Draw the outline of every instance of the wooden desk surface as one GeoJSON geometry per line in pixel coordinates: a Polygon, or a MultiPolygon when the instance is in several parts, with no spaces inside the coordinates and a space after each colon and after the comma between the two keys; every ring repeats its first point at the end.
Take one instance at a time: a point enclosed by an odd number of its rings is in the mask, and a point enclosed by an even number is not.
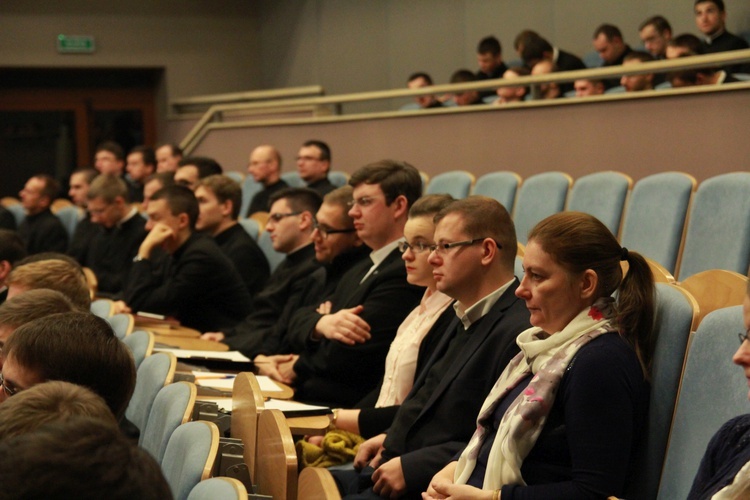
{"type": "Polygon", "coordinates": [[[201,333],[197,330],[182,326],[173,326],[165,324],[163,325],[154,324],[153,322],[143,322],[135,321],[135,329],[142,329],[150,331],[157,335],[181,338],[188,338],[197,339],[200,337],[201,333]]]}
{"type": "Polygon", "coordinates": [[[155,342],[163,344],[172,347],[181,349],[194,350],[219,351],[228,351],[229,347],[225,344],[218,342],[205,340],[198,338],[191,338],[175,336],[169,336],[157,334],[155,332],[155,342]]]}

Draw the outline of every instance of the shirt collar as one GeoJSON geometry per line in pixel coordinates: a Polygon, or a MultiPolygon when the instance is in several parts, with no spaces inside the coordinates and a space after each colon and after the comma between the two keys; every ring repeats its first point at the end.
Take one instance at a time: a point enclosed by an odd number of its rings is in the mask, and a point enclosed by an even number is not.
{"type": "Polygon", "coordinates": [[[508,289],[514,282],[514,278],[496,290],[492,292],[467,309],[457,300],[453,305],[454,309],[464,327],[467,331],[471,325],[486,315],[499,299],[508,289]]]}
{"type": "Polygon", "coordinates": [[[377,268],[398,245],[399,242],[403,240],[403,238],[400,238],[384,246],[377,250],[373,250],[370,254],[370,258],[373,263],[373,268],[377,268]]]}
{"type": "Polygon", "coordinates": [[[119,221],[116,225],[118,229],[120,228],[137,214],[138,212],[135,207],[132,207],[129,213],[119,221]]]}

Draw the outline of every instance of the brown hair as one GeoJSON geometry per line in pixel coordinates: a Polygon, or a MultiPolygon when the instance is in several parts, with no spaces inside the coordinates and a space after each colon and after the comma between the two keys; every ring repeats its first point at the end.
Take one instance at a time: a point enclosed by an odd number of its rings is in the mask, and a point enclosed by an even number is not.
{"type": "Polygon", "coordinates": [[[237,220],[240,211],[242,198],[242,189],[238,183],[226,175],[214,174],[200,180],[197,186],[202,186],[212,192],[220,204],[224,203],[228,200],[232,202],[232,209],[231,220],[237,220]]]}
{"type": "Polygon", "coordinates": [[[501,262],[509,269],[513,269],[517,252],[517,241],[515,227],[509,213],[501,203],[489,197],[474,195],[463,199],[457,200],[443,208],[434,218],[435,225],[450,213],[455,213],[461,216],[464,224],[463,230],[469,238],[492,238],[498,243],[502,250],[500,254],[501,262]]]}
{"type": "Polygon", "coordinates": [[[105,203],[110,204],[114,202],[116,198],[121,197],[125,202],[129,201],[128,190],[126,183],[120,177],[112,175],[98,175],[91,183],[87,196],[88,201],[97,198],[101,198],[105,203]]]}
{"type": "Polygon", "coordinates": [[[6,281],[7,286],[17,285],[29,289],[38,289],[43,288],[60,291],[82,310],[88,311],[91,303],[90,293],[86,279],[80,268],[65,260],[54,258],[22,264],[14,268],[9,275],[6,281]]]}
{"type": "Polygon", "coordinates": [[[418,199],[411,207],[409,211],[409,218],[413,218],[425,216],[434,216],[439,212],[455,201],[455,200],[450,194],[432,194],[430,195],[426,195],[418,199]]]}
{"type": "Polygon", "coordinates": [[[77,307],[61,292],[48,289],[37,289],[27,291],[8,300],[0,306],[0,326],[9,327],[13,329],[34,320],[51,314],[77,311],[77,307]]]}
{"type": "Polygon", "coordinates": [[[71,312],[50,315],[25,324],[12,333],[5,343],[3,354],[7,360],[11,358],[25,369],[35,373],[42,381],[61,380],[87,387],[104,398],[114,415],[118,418],[123,415],[134,389],[136,375],[134,362],[129,350],[115,335],[111,327],[105,320],[90,313],[71,312]]]}
{"type": "Polygon", "coordinates": [[[20,392],[0,405],[0,440],[12,436],[24,434],[32,431],[49,422],[67,421],[76,416],[83,416],[95,418],[113,426],[118,426],[112,412],[102,398],[87,388],[63,381],[51,381],[36,385],[20,392]]]}
{"type": "Polygon", "coordinates": [[[560,265],[571,273],[581,273],[589,269],[594,271],[599,279],[595,298],[610,296],[618,290],[617,305],[618,312],[616,320],[620,334],[633,346],[641,364],[645,376],[649,378],[655,338],[653,334],[653,327],[655,304],[655,287],[652,273],[644,257],[637,253],[622,248],[613,234],[596,217],[580,212],[563,212],[551,216],[541,221],[529,232],[528,241],[534,241],[560,265]],[[620,264],[621,260],[627,260],[630,269],[624,278],[620,264]]]}
{"type": "Polygon", "coordinates": [[[349,185],[355,188],[361,184],[378,185],[385,196],[386,205],[390,205],[398,196],[402,195],[406,198],[409,208],[422,195],[422,180],[418,170],[408,163],[394,160],[382,160],[367,165],[354,172],[349,180],[349,185]]]}

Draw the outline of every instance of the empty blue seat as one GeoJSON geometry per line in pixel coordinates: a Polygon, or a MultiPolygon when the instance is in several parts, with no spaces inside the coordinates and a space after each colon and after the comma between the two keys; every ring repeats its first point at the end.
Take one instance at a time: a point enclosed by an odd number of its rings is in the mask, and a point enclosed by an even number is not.
{"type": "Polygon", "coordinates": [[[262,184],[256,182],[252,176],[248,174],[242,183],[242,201],[240,211],[240,216],[246,216],[253,197],[264,188],[262,184]]]}
{"type": "Polygon", "coordinates": [[[682,280],[699,272],[711,269],[724,269],[747,275],[750,262],[750,172],[734,172],[713,177],[704,181],[699,185],[694,197],[689,217],[683,252],[678,271],[679,275],[678,279],[682,280]]]}
{"type": "Polygon", "coordinates": [[[616,236],[618,235],[623,210],[628,193],[632,184],[632,179],[628,176],[619,172],[611,171],[604,171],[583,176],[577,179],[574,183],[568,197],[567,210],[583,212],[592,215],[598,219],[616,236]]]}
{"type": "Polygon", "coordinates": [[[462,199],[468,196],[474,183],[474,177],[471,173],[464,171],[452,171],[436,175],[429,182],[425,190],[424,194],[448,194],[452,196],[456,199],[462,199]]]}
{"type": "Polygon", "coordinates": [[[539,222],[549,216],[560,212],[564,209],[569,189],[572,184],[572,179],[568,174],[560,172],[546,172],[526,178],[518,191],[516,204],[513,215],[518,241],[525,245],[527,241],[528,232],[539,222]]]}
{"type": "Polygon", "coordinates": [[[521,176],[514,172],[504,171],[499,172],[492,172],[484,175],[477,179],[473,189],[473,194],[490,197],[498,201],[507,209],[509,213],[512,213],[517,191],[522,182],[521,176]]]}
{"type": "Polygon", "coordinates": [[[306,187],[306,184],[297,171],[290,171],[292,172],[287,172],[281,175],[281,178],[291,187],[306,187]]]}
{"type": "Polygon", "coordinates": [[[679,172],[665,172],[652,175],[639,180],[633,187],[624,218],[620,241],[623,246],[637,251],[660,264],[670,272],[674,274],[691,196],[697,183],[692,176],[679,172]]]}

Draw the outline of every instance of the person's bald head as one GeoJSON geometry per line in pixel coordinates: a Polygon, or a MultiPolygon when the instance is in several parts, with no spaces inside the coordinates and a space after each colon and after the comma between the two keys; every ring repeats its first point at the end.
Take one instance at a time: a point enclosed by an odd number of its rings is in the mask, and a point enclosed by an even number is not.
{"type": "Polygon", "coordinates": [[[248,167],[248,173],[253,176],[255,181],[267,186],[275,183],[279,181],[282,161],[281,157],[277,149],[270,145],[262,145],[255,148],[250,155],[248,167]]]}

